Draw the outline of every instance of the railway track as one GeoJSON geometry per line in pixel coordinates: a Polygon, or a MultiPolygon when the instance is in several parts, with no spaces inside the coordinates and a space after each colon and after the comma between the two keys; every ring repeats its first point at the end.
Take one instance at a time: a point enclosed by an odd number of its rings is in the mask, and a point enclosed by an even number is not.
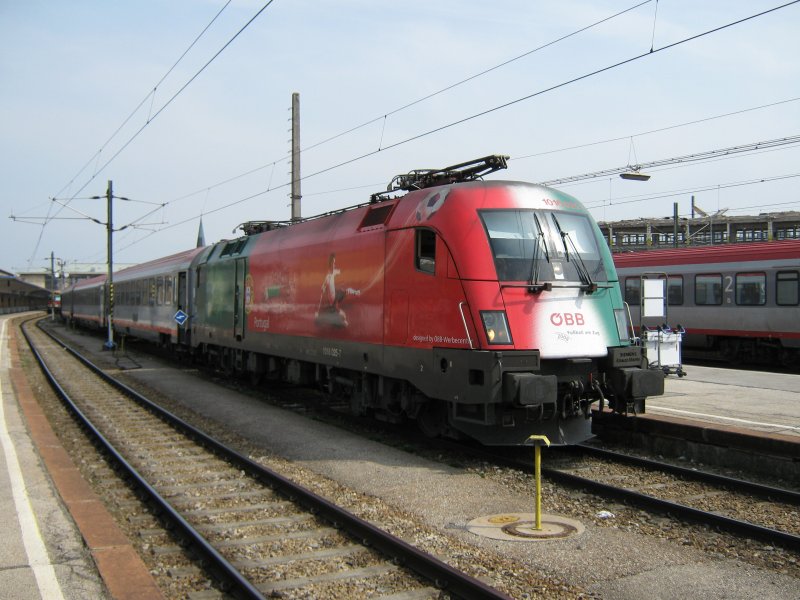
{"type": "MultiPolygon", "coordinates": [[[[559,484],[586,491],[648,511],[707,526],[739,536],[757,540],[795,552],[800,551],[800,493],[794,491],[729,477],[585,445],[550,452],[542,472],[543,478],[559,484]]],[[[491,453],[485,455],[485,459],[531,473],[534,469],[532,460],[491,453]]]]}
{"type": "MultiPolygon", "coordinates": [[[[236,597],[381,597],[396,600],[448,597],[469,598],[509,598],[501,592],[431,556],[229,448],[162,409],[90,363],[29,323],[22,328],[34,353],[54,388],[90,433],[141,492],[163,521],[175,532],[180,546],[187,546],[205,572],[211,574],[220,589],[236,597]],[[96,375],[87,376],[87,367],[96,375]]],[[[199,582],[198,590],[207,590],[208,582],[199,582]]]]}

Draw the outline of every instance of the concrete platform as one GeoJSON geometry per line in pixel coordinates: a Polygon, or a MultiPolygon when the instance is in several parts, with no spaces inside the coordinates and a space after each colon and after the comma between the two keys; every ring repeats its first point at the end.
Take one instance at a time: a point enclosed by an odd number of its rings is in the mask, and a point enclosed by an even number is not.
{"type": "Polygon", "coordinates": [[[647,413],[700,422],[725,428],[734,427],[750,431],[794,438],[800,444],[800,374],[790,373],[772,373],[761,371],[751,371],[744,368],[728,368],[701,366],[685,366],[686,376],[681,378],[671,374],[665,381],[665,395],[647,400],[647,413]]]}
{"type": "Polygon", "coordinates": [[[645,448],[654,453],[722,467],[772,475],[794,485],[800,484],[800,414],[797,409],[800,404],[800,374],[752,371],[711,367],[688,366],[686,378],[669,375],[665,382],[665,395],[648,399],[645,413],[634,417],[625,417],[605,411],[598,419],[597,411],[593,413],[593,432],[605,441],[645,448]]]}
{"type": "Polygon", "coordinates": [[[18,600],[76,600],[113,598],[117,600],[163,598],[144,564],[74,465],[39,408],[20,365],[9,321],[15,316],[0,316],[0,440],[0,522],[4,536],[0,548],[0,597],[18,600]]]}

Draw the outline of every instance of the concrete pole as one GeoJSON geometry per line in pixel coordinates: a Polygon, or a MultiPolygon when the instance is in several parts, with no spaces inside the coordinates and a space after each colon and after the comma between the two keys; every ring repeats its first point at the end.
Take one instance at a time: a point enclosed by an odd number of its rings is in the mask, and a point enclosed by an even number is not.
{"type": "Polygon", "coordinates": [[[51,314],[51,321],[54,321],[55,317],[55,297],[56,287],[54,265],[55,260],[53,251],[51,251],[51,255],[50,259],[51,265],[51,294],[50,298],[51,314]]]}
{"type": "Polygon", "coordinates": [[[112,304],[113,300],[113,244],[112,240],[113,234],[113,185],[111,180],[108,180],[107,197],[107,256],[108,266],[106,292],[107,339],[104,347],[109,350],[114,349],[113,326],[113,308],[112,304]]]}
{"type": "Polygon", "coordinates": [[[291,192],[291,221],[297,221],[301,220],[301,194],[300,171],[300,118],[299,93],[292,93],[292,139],[291,162],[292,169],[291,192]]]}

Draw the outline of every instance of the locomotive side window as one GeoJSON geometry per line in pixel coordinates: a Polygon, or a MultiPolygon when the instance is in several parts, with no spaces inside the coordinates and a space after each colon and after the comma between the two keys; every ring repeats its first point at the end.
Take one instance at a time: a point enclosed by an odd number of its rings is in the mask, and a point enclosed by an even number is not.
{"type": "Polygon", "coordinates": [[[776,303],[779,305],[790,305],[795,306],[800,304],[800,276],[797,271],[789,271],[785,272],[778,272],[776,275],[776,303]]]}
{"type": "Polygon", "coordinates": [[[720,305],[722,302],[722,276],[719,274],[714,274],[710,275],[695,275],[695,304],[700,305],[720,305]]]}
{"type": "Polygon", "coordinates": [[[416,231],[415,244],[415,265],[417,269],[423,272],[432,274],[435,273],[436,249],[436,235],[433,231],[425,229],[419,229],[416,231]]]}
{"type": "Polygon", "coordinates": [[[765,273],[736,273],[736,301],[737,305],[764,305],[766,302],[766,277],[765,273]]]}
{"type": "Polygon", "coordinates": [[[641,279],[638,277],[629,277],[625,279],[625,300],[629,305],[638,306],[640,305],[641,297],[641,279]]]}

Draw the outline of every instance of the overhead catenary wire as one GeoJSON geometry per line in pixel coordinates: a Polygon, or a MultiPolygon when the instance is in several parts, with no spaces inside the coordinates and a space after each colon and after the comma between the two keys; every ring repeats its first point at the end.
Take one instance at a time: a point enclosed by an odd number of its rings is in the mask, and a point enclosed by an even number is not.
{"type": "Polygon", "coordinates": [[[542,185],[547,186],[561,185],[589,179],[595,179],[624,172],[632,168],[636,170],[669,165],[701,161],[721,156],[726,156],[770,148],[800,144],[800,135],[761,141],[718,149],[699,152],[632,165],[627,165],[584,174],[575,175],[538,182],[542,185]]]}
{"type": "MultiPolygon", "coordinates": [[[[754,178],[746,180],[703,186],[688,187],[683,189],[620,197],[614,200],[613,206],[630,204],[652,200],[683,196],[705,192],[760,184],[792,179],[800,177],[800,173],[787,174],[754,178]]],[[[584,203],[588,209],[609,208],[605,199],[596,204],[592,202],[584,203]]],[[[800,205],[800,200],[793,200],[783,203],[777,203],[773,205],[800,205]]],[[[769,205],[759,205],[748,207],[740,207],[732,210],[748,210],[754,208],[762,208],[769,205]]]]}
{"type": "MultiPolygon", "coordinates": [[[[793,0],[786,3],[722,25],[682,39],[654,50],[639,54],[629,58],[586,73],[549,87],[501,104],[396,142],[378,150],[370,151],[300,177],[303,181],[354,163],[377,154],[383,151],[397,147],[470,121],[534,98],[569,85],[632,63],[639,60],[730,28],[785,8],[797,4],[800,0],[793,0]]],[[[270,191],[289,186],[290,181],[268,190],[263,190],[226,204],[209,212],[215,212],[234,206],[263,195],[270,191]]],[[[197,219],[197,214],[191,217],[162,229],[168,229],[192,220],[197,219]]]]}
{"type": "MultiPolygon", "coordinates": [[[[103,165],[95,168],[95,172],[75,193],[76,195],[82,191],[103,171],[187,88],[203,72],[242,34],[275,0],[268,0],[213,56],[151,116],[146,121],[103,165]]],[[[200,36],[204,34],[219,15],[230,2],[227,2],[214,18],[198,37],[182,55],[155,87],[158,87],[186,54],[196,43],[200,36]]],[[[149,93],[134,111],[112,135],[106,143],[110,142],[139,109],[149,96],[149,93]]],[[[37,241],[34,252],[34,257],[38,250],[44,230],[49,221],[45,221],[42,225],[42,230],[37,241]]],[[[101,155],[102,150],[94,154],[83,168],[81,172],[97,157],[101,155]]],[[[72,183],[71,181],[62,191],[72,183]]]]}
{"type": "Polygon", "coordinates": [[[456,120],[409,137],[389,145],[380,150],[371,151],[324,168],[303,177],[304,180],[320,175],[375,155],[382,151],[389,150],[440,132],[520,103],[589,78],[632,63],[642,59],[677,47],[687,43],[730,28],[785,8],[798,3],[800,0],[793,0],[786,3],[705,31],[682,39],[654,50],[639,54],[629,58],[606,66],[521,97],[456,120]]]}
{"type": "MultiPolygon", "coordinates": [[[[114,131],[100,147],[98,151],[83,165],[76,175],[54,195],[58,197],[74,182],[92,161],[99,162],[99,157],[108,145],[137,113],[149,98],[154,100],[156,89],[161,85],[180,63],[219,17],[228,6],[232,0],[228,0],[183,52],[180,56],[139,103],[114,131]]],[[[97,173],[97,168],[95,168],[95,177],[97,173]]]]}
{"type": "Polygon", "coordinates": [[[800,96],[788,99],[774,102],[757,106],[685,122],[657,128],[632,134],[628,134],[612,138],[608,138],[555,149],[547,150],[515,157],[511,157],[508,161],[516,161],[590,147],[644,136],[716,120],[767,108],[770,108],[789,103],[800,101],[800,96]]]}
{"type": "MultiPolygon", "coordinates": [[[[384,151],[393,148],[458,125],[477,118],[570,84],[624,65],[648,56],[674,47],[758,17],[795,4],[800,0],[796,0],[750,16],[678,41],[647,53],[641,54],[561,83],[494,107],[424,132],[392,144],[377,151],[367,153],[315,172],[305,176],[301,179],[307,179],[376,154],[380,151],[384,151]]],[[[212,211],[212,213],[262,195],[267,192],[279,188],[275,187],[253,194],[212,211]]],[[[288,183],[279,186],[284,188],[288,183]]]]}
{"type": "Polygon", "coordinates": [[[134,133],[128,141],[111,156],[93,176],[95,176],[107,168],[144,130],[148,126],[167,108],[171,105],[174,100],[184,92],[191,84],[198,77],[242,34],[275,0],[269,0],[259,9],[257,13],[230,38],[207,62],[156,111],[141,128],[134,133]]]}
{"type": "MultiPolygon", "coordinates": [[[[599,20],[502,62],[412,101],[353,127],[305,147],[301,149],[301,154],[326,144],[382,120],[383,122],[381,134],[377,150],[382,150],[383,135],[388,117],[401,112],[405,110],[510,64],[521,59],[595,27],[634,10],[655,0],[644,0],[612,15],[599,20]]],[[[186,194],[174,199],[179,200],[193,196],[208,190],[213,189],[237,180],[286,160],[286,155],[240,174],[232,176],[224,180],[186,194]]]]}

